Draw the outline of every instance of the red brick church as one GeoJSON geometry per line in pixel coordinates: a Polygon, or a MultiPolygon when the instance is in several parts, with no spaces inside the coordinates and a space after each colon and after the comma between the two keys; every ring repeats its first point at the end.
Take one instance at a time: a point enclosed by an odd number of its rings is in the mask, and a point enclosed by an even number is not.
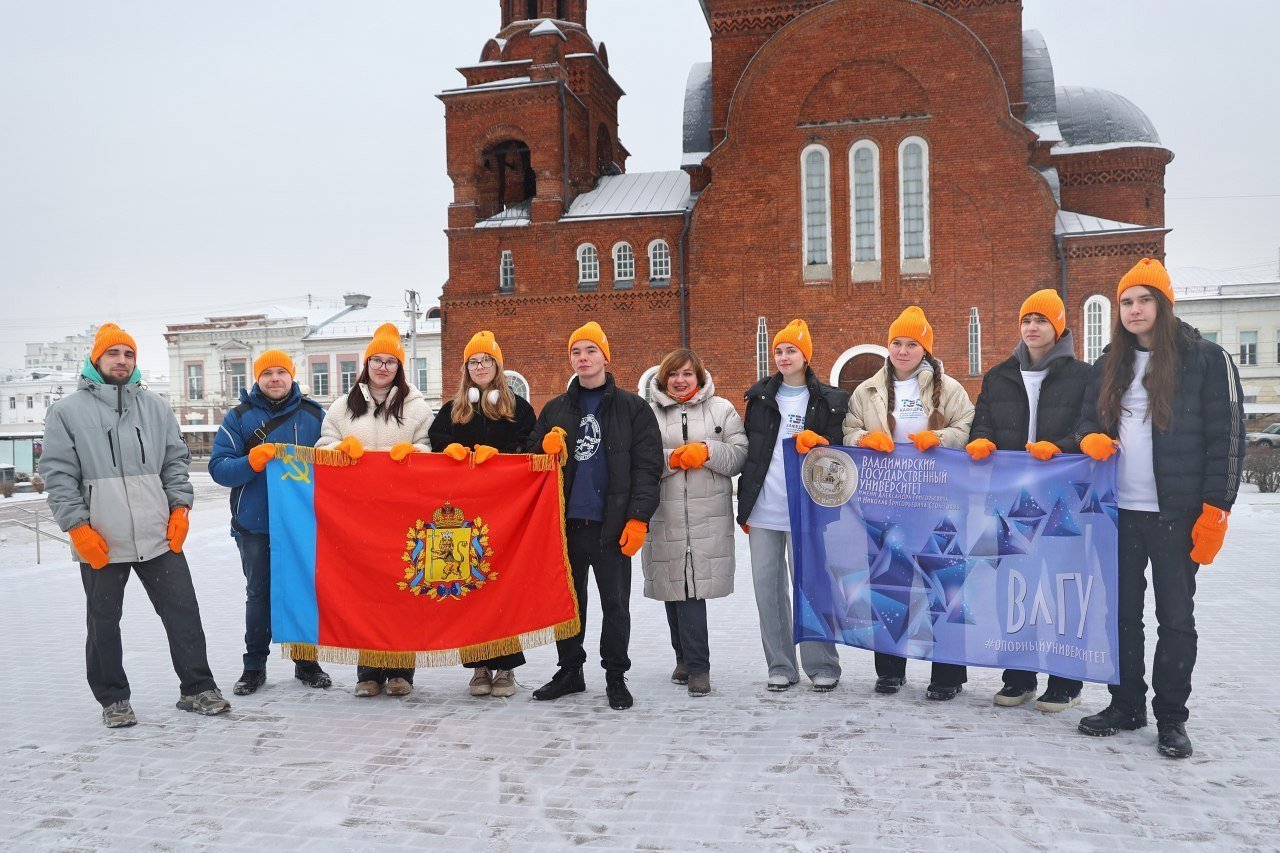
{"type": "Polygon", "coordinates": [[[672,172],[628,173],[617,113],[622,80],[645,69],[610,69],[607,47],[587,30],[587,0],[501,0],[501,29],[462,72],[466,84],[443,92],[454,199],[449,210],[450,275],[442,295],[445,385],[451,392],[464,345],[476,330],[491,328],[536,407],[562,391],[570,375],[565,344],[572,329],[593,318],[610,336],[618,382],[634,390],[665,352],[686,342],[705,357],[721,394],[736,402],[757,377],[773,371],[769,348],[773,334],[795,316],[808,320],[816,343],[812,366],[824,380],[850,388],[882,364],[887,326],[907,304],[921,304],[935,327],[937,357],[976,394],[980,374],[1006,356],[1015,341],[1017,308],[1028,293],[1051,286],[1063,293],[1081,357],[1094,359],[1108,337],[1115,282],[1140,256],[1164,257],[1164,173],[1173,156],[1139,107],[1109,91],[1057,85],[1045,41],[1037,31],[1023,31],[1020,0],[700,0],[711,34],[711,62],[691,66],[684,103],[684,151],[671,154],[672,172]]]}

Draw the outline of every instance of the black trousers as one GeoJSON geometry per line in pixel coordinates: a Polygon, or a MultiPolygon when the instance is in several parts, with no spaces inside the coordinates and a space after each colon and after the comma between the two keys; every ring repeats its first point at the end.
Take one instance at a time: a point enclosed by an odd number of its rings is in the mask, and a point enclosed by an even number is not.
{"type": "Polygon", "coordinates": [[[525,663],[526,659],[523,652],[518,652],[482,661],[462,664],[468,669],[487,668],[493,670],[513,670],[525,663]]]}
{"type": "Polygon", "coordinates": [[[692,674],[709,673],[709,646],[706,599],[687,599],[682,601],[664,602],[673,647],[677,663],[685,665],[687,671],[692,674]]]}
{"type": "MultiPolygon", "coordinates": [[[[930,683],[934,685],[948,687],[961,685],[967,682],[967,667],[960,665],[933,662],[930,683]]],[[[877,677],[890,677],[905,678],[906,664],[906,658],[877,652],[874,654],[877,677]]]]}
{"type": "Polygon", "coordinates": [[[632,666],[628,654],[630,630],[629,598],[631,585],[631,558],[623,555],[616,541],[601,542],[602,526],[600,522],[570,519],[566,523],[567,543],[581,627],[577,634],[557,642],[559,667],[580,667],[585,664],[584,635],[587,623],[587,585],[588,569],[594,568],[596,587],[601,601],[602,617],[600,652],[603,668],[607,671],[625,672],[632,666]]]}
{"type": "MultiPolygon", "coordinates": [[[[1036,690],[1038,680],[1037,673],[1033,671],[1007,669],[1003,673],[1003,684],[1027,690],[1036,690]]],[[[1047,692],[1064,692],[1071,697],[1079,695],[1083,687],[1083,682],[1064,678],[1054,675],[1048,675],[1047,692]]]]}
{"type": "Polygon", "coordinates": [[[166,551],[163,555],[141,563],[112,563],[97,571],[81,562],[81,574],[87,602],[87,637],[86,648],[87,680],[96,699],[103,706],[131,698],[130,688],[124,668],[120,626],[126,585],[132,571],[137,574],[164,626],[174,669],[179,678],[181,695],[194,695],[216,687],[207,659],[206,644],[196,596],[187,562],[183,554],[166,551]]]}
{"type": "Polygon", "coordinates": [[[361,664],[357,668],[357,682],[374,681],[381,685],[391,679],[402,678],[412,684],[415,672],[415,668],[392,668],[365,666],[361,664]]]}
{"type": "Polygon", "coordinates": [[[1190,557],[1193,517],[1161,523],[1159,513],[1119,510],[1119,535],[1118,644],[1120,683],[1109,687],[1113,703],[1129,711],[1146,710],[1144,605],[1146,586],[1146,566],[1150,564],[1155,597],[1158,636],[1152,670],[1153,710],[1157,720],[1186,722],[1189,715],[1186,703],[1191,692],[1191,677],[1197,655],[1198,634],[1195,627],[1193,603],[1198,566],[1190,557]]]}

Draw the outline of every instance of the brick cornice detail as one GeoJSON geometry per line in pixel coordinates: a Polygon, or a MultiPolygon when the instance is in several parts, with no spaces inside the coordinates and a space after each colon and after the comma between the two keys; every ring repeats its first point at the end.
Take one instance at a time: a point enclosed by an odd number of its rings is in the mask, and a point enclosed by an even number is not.
{"type": "Polygon", "coordinates": [[[1129,167],[1095,170],[1097,171],[1060,171],[1060,182],[1063,187],[1071,187],[1141,183],[1163,186],[1163,170],[1158,168],[1129,167]]]}
{"type": "Polygon", "coordinates": [[[676,287],[530,295],[502,295],[468,296],[453,298],[446,296],[441,299],[442,310],[446,312],[452,308],[476,309],[481,308],[503,309],[540,308],[548,306],[572,306],[582,312],[612,308],[616,310],[628,310],[641,307],[656,310],[676,307],[679,293],[676,287]]]}
{"type": "Polygon", "coordinates": [[[1067,249],[1066,254],[1069,259],[1103,258],[1133,256],[1142,257],[1163,258],[1164,254],[1163,242],[1142,242],[1096,245],[1074,245],[1067,249]]]}

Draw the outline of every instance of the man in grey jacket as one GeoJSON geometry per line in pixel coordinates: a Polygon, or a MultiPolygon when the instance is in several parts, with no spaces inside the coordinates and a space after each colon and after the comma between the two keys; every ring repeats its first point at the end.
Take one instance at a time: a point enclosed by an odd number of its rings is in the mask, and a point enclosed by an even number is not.
{"type": "Polygon", "coordinates": [[[135,725],[129,685],[123,666],[120,628],[125,586],[132,571],[136,572],[164,625],[174,667],[181,684],[177,708],[209,716],[230,710],[210,672],[203,629],[190,572],[182,551],[193,494],[188,475],[190,455],[182,439],[175,416],[163,399],[141,387],[134,339],[114,324],[105,324],[98,331],[75,392],[49,408],[40,470],[46,481],[48,503],[61,529],[69,533],[87,597],[87,676],[91,689],[103,708],[104,725],[113,728],[135,725]]]}

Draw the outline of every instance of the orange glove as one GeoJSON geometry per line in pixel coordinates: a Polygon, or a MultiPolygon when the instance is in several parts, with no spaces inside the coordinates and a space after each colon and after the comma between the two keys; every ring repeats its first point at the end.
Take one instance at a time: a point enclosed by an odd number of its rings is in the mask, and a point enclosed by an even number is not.
{"type": "Polygon", "coordinates": [[[474,461],[476,465],[480,465],[498,455],[499,451],[495,447],[484,445],[476,445],[474,452],[474,461]]]}
{"type": "Polygon", "coordinates": [[[264,443],[256,446],[249,451],[248,456],[248,461],[252,470],[259,473],[264,470],[268,462],[276,456],[276,446],[272,443],[264,443]]]}
{"type": "Polygon", "coordinates": [[[443,449],[443,454],[458,462],[466,462],[469,452],[466,447],[458,443],[451,443],[443,449]]]}
{"type": "Polygon", "coordinates": [[[709,459],[709,449],[702,441],[678,448],[673,454],[680,453],[680,465],[687,470],[692,469],[702,468],[709,459]]]}
{"type": "Polygon", "coordinates": [[[1051,442],[1045,441],[1039,441],[1026,444],[1026,451],[1036,459],[1040,461],[1048,461],[1054,456],[1062,452],[1060,448],[1051,442]]]}
{"type": "Polygon", "coordinates": [[[1085,436],[1080,443],[1081,450],[1096,461],[1105,461],[1116,453],[1118,442],[1105,434],[1101,433],[1092,433],[1085,436]]]}
{"type": "Polygon", "coordinates": [[[936,432],[930,430],[926,430],[907,436],[920,452],[924,452],[934,447],[938,446],[941,442],[936,432]]]}
{"type": "Polygon", "coordinates": [[[1193,561],[1201,565],[1208,565],[1213,562],[1222,546],[1227,528],[1229,512],[1207,504],[1202,504],[1202,512],[1190,533],[1193,545],[1190,556],[1193,561]]]}
{"type": "Polygon", "coordinates": [[[619,542],[623,554],[628,557],[632,557],[642,549],[648,529],[647,523],[632,519],[627,522],[619,542]]]}
{"type": "Polygon", "coordinates": [[[364,449],[358,439],[353,436],[348,436],[341,441],[334,449],[345,454],[353,460],[358,460],[364,453],[364,449]]]}
{"type": "Polygon", "coordinates": [[[69,531],[70,538],[79,556],[95,570],[104,568],[109,563],[109,549],[104,539],[89,524],[83,524],[69,531]]]}
{"type": "Polygon", "coordinates": [[[402,462],[411,454],[415,452],[414,444],[407,442],[396,443],[390,450],[389,454],[392,460],[398,462],[402,462]]]}
{"type": "Polygon", "coordinates": [[[566,448],[565,439],[567,435],[566,431],[559,427],[554,427],[542,438],[542,451],[546,454],[556,456],[566,453],[566,448]]]}
{"type": "Polygon", "coordinates": [[[807,429],[796,435],[796,448],[799,454],[806,454],[816,446],[823,445],[829,445],[829,441],[814,431],[807,429]]]}
{"type": "Polygon", "coordinates": [[[175,553],[181,552],[189,530],[189,507],[176,507],[170,513],[167,531],[171,551],[175,553]]]}
{"type": "Polygon", "coordinates": [[[895,444],[891,436],[882,432],[870,432],[865,435],[858,444],[860,446],[886,453],[890,453],[894,451],[895,444]]]}
{"type": "Polygon", "coordinates": [[[740,525],[740,527],[744,533],[749,534],[750,529],[749,525],[744,523],[740,525]]]}
{"type": "Polygon", "coordinates": [[[996,445],[988,439],[976,439],[967,444],[965,448],[973,460],[978,461],[986,459],[993,452],[997,449],[996,445]]]}
{"type": "Polygon", "coordinates": [[[669,467],[673,470],[678,470],[684,467],[683,462],[683,455],[688,445],[683,445],[671,451],[669,458],[669,467]]]}

